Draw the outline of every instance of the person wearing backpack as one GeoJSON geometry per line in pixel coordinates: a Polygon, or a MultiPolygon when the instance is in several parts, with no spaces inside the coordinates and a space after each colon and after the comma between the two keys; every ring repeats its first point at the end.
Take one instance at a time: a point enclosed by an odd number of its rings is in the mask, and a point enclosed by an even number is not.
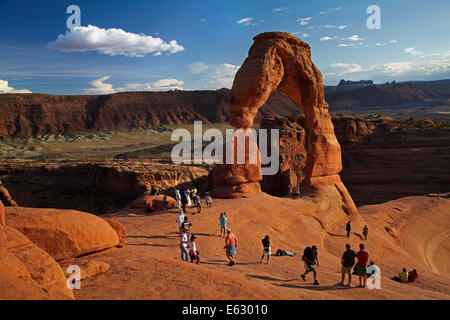
{"type": "Polygon", "coordinates": [[[355,263],[355,259],[357,256],[356,252],[352,250],[350,244],[346,244],[346,250],[343,255],[341,261],[341,266],[342,264],[341,271],[342,277],[341,281],[336,285],[343,286],[344,286],[345,276],[345,274],[348,274],[349,284],[348,282],[347,287],[351,287],[351,278],[352,280],[351,272],[352,274],[352,269],[355,263]]]}
{"type": "Polygon", "coordinates": [[[301,277],[305,282],[306,280],[305,276],[310,272],[313,272],[314,281],[314,285],[319,285],[319,283],[317,280],[317,274],[316,269],[314,265],[315,265],[319,266],[319,262],[318,257],[317,248],[314,244],[312,247],[306,247],[304,251],[304,253],[302,259],[304,261],[306,269],[305,270],[304,274],[301,275],[301,277]]]}

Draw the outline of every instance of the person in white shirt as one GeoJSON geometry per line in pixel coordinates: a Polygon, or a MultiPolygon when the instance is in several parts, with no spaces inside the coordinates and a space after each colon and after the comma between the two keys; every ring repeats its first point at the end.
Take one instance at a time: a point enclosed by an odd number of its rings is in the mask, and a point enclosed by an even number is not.
{"type": "Polygon", "coordinates": [[[182,210],[178,216],[177,215],[176,222],[177,222],[180,233],[182,232],[182,223],[184,222],[185,218],[184,212],[182,210]]]}
{"type": "Polygon", "coordinates": [[[189,252],[187,248],[189,241],[190,234],[188,231],[184,230],[183,230],[180,236],[180,241],[181,259],[184,261],[188,262],[189,260],[189,252]]]}
{"type": "Polygon", "coordinates": [[[194,235],[192,235],[190,239],[189,245],[190,249],[189,253],[192,264],[195,260],[198,265],[200,261],[199,251],[198,253],[196,246],[195,241],[195,239],[198,238],[194,235]]]}
{"type": "Polygon", "coordinates": [[[180,193],[178,188],[176,188],[175,191],[176,204],[177,208],[181,209],[181,198],[180,193]]]}

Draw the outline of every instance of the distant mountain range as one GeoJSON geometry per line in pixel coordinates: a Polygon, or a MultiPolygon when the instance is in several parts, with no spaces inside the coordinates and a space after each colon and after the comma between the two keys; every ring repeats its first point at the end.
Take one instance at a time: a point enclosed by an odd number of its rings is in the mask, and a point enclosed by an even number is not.
{"type": "MultiPolygon", "coordinates": [[[[132,92],[128,92],[105,95],[91,95],[63,96],[44,94],[0,94],[0,137],[26,137],[50,134],[142,128],[171,124],[191,123],[195,119],[210,123],[229,121],[229,89],[204,91],[132,92]]],[[[331,112],[343,110],[362,110],[369,107],[429,103],[448,103],[450,99],[450,80],[432,81],[428,82],[420,81],[375,85],[370,79],[356,82],[342,80],[338,85],[325,87],[326,97],[331,112]]],[[[285,94],[275,92],[260,109],[255,120],[259,121],[266,116],[285,116],[303,113],[285,94]]]]}

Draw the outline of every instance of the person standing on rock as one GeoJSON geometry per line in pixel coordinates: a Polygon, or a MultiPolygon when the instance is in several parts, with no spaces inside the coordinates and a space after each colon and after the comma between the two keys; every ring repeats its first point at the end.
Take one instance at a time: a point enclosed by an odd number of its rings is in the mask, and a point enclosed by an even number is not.
{"type": "Polygon", "coordinates": [[[263,253],[260,262],[261,264],[265,256],[267,257],[267,264],[269,263],[269,259],[271,255],[271,253],[270,240],[268,235],[267,235],[262,239],[263,249],[263,253]]]}
{"type": "Polygon", "coordinates": [[[219,221],[221,228],[221,237],[225,237],[226,232],[227,228],[227,219],[226,214],[225,212],[221,212],[219,217],[219,221]]]}
{"type": "Polygon", "coordinates": [[[234,259],[234,255],[238,252],[236,251],[237,247],[237,237],[232,233],[230,229],[227,229],[227,235],[225,239],[225,244],[224,249],[226,249],[226,255],[229,260],[229,265],[232,266],[235,264],[234,259]]]}
{"type": "Polygon", "coordinates": [[[186,198],[187,204],[186,204],[188,208],[191,208],[192,206],[191,198],[190,193],[191,193],[189,189],[187,190],[186,191],[186,198]]]}
{"type": "Polygon", "coordinates": [[[185,214],[186,211],[187,199],[186,191],[185,188],[182,188],[180,192],[180,198],[182,206],[182,210],[185,214]]]}
{"type": "Polygon", "coordinates": [[[360,251],[358,251],[357,256],[358,261],[356,265],[356,274],[358,275],[359,279],[359,287],[363,288],[366,287],[367,275],[367,268],[369,256],[369,254],[366,250],[365,252],[365,248],[364,244],[359,244],[360,251]]]}
{"type": "Polygon", "coordinates": [[[309,272],[313,272],[314,281],[314,285],[319,285],[319,283],[317,280],[317,274],[316,269],[314,265],[320,266],[319,265],[317,249],[317,248],[314,244],[312,247],[306,247],[304,251],[304,253],[302,259],[304,261],[306,269],[305,270],[304,274],[301,275],[301,278],[305,281],[306,281],[306,277],[305,277],[309,272]]]}
{"type": "Polygon", "coordinates": [[[188,262],[189,260],[189,252],[187,248],[187,247],[189,243],[190,234],[187,230],[183,229],[181,234],[180,237],[181,260],[188,262]]]}
{"type": "Polygon", "coordinates": [[[195,198],[195,201],[197,209],[197,213],[201,213],[202,207],[201,199],[199,195],[197,194],[195,198]]]}
{"type": "Polygon", "coordinates": [[[178,216],[177,215],[176,222],[177,222],[180,233],[182,233],[182,225],[185,220],[185,216],[183,211],[182,210],[178,216]]]}
{"type": "Polygon", "coordinates": [[[350,237],[351,227],[351,223],[349,220],[346,225],[347,237],[348,238],[350,237]]]}
{"type": "Polygon", "coordinates": [[[195,260],[198,265],[200,261],[199,251],[198,253],[196,246],[195,241],[195,239],[198,238],[194,235],[192,235],[190,239],[189,245],[190,249],[189,253],[190,255],[190,257],[192,264],[195,260]]]}
{"type": "Polygon", "coordinates": [[[182,230],[186,230],[188,233],[190,230],[191,225],[192,227],[192,223],[189,221],[187,215],[186,217],[185,215],[184,220],[182,223],[182,227],[181,225],[182,230]]]}
{"type": "Polygon", "coordinates": [[[342,277],[341,282],[337,284],[344,287],[345,275],[348,274],[348,277],[349,281],[347,285],[347,287],[351,287],[351,281],[352,277],[351,275],[353,267],[355,263],[355,259],[357,256],[356,252],[352,250],[350,244],[346,244],[346,250],[343,255],[341,261],[341,271],[342,277]]]}
{"type": "Polygon", "coordinates": [[[180,192],[178,188],[178,186],[175,190],[176,208],[181,209],[181,199],[180,192]]]}
{"type": "Polygon", "coordinates": [[[363,235],[366,242],[368,239],[368,231],[369,233],[368,228],[368,227],[366,224],[363,229],[363,235]]]}
{"type": "Polygon", "coordinates": [[[212,206],[212,199],[208,192],[207,192],[205,196],[206,207],[209,208],[213,207],[212,206]]]}

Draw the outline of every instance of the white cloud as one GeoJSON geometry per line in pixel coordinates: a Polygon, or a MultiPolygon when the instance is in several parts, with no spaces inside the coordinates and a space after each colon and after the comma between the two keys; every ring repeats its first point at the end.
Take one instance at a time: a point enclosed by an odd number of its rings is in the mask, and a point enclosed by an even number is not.
{"type": "Polygon", "coordinates": [[[206,18],[202,18],[201,20],[200,18],[200,22],[205,22],[208,20],[206,18]]]}
{"type": "Polygon", "coordinates": [[[89,94],[111,94],[116,92],[113,88],[112,84],[105,83],[103,82],[111,78],[110,76],[105,76],[103,77],[90,82],[92,88],[87,88],[83,91],[89,94]]]}
{"type": "Polygon", "coordinates": [[[209,68],[209,66],[202,62],[196,62],[187,66],[187,67],[193,75],[194,74],[198,74],[203,72],[209,68]]]}
{"type": "Polygon", "coordinates": [[[302,33],[302,37],[305,38],[307,38],[311,36],[310,34],[306,33],[302,33]]]}
{"type": "Polygon", "coordinates": [[[378,42],[374,44],[377,46],[382,46],[390,44],[398,43],[398,40],[389,40],[391,41],[383,42],[378,42]]]}
{"type": "Polygon", "coordinates": [[[354,63],[333,63],[332,62],[331,67],[337,69],[337,73],[341,75],[344,74],[360,72],[364,71],[361,65],[354,63]]]}
{"type": "Polygon", "coordinates": [[[398,40],[390,40],[389,43],[398,43],[398,40]]]}
{"type": "Polygon", "coordinates": [[[319,12],[319,15],[322,15],[330,13],[336,11],[338,11],[344,8],[341,6],[338,7],[329,9],[330,10],[324,11],[319,12]]]}
{"type": "Polygon", "coordinates": [[[291,10],[287,7],[282,7],[278,8],[274,8],[273,11],[274,12],[280,13],[280,15],[285,15],[291,12],[291,10]]]}
{"type": "Polygon", "coordinates": [[[183,88],[181,87],[184,83],[184,81],[179,80],[171,78],[172,79],[162,79],[152,83],[152,90],[155,91],[164,91],[177,89],[178,90],[183,90],[183,88]]]}
{"type": "Polygon", "coordinates": [[[357,34],[350,36],[346,39],[354,41],[360,41],[365,39],[360,38],[359,35],[355,35],[357,34]]]}
{"type": "Polygon", "coordinates": [[[418,47],[411,47],[409,48],[405,48],[403,51],[408,54],[411,54],[413,56],[418,56],[423,54],[424,53],[416,48],[418,47]]]}
{"type": "Polygon", "coordinates": [[[327,41],[333,39],[332,37],[326,36],[322,36],[324,37],[320,37],[320,41],[327,41]]]}
{"type": "Polygon", "coordinates": [[[26,89],[14,89],[13,87],[9,87],[8,82],[9,81],[4,80],[0,80],[0,94],[5,93],[30,93],[32,92],[26,89]]]}
{"type": "Polygon", "coordinates": [[[156,52],[162,52],[175,53],[184,50],[184,46],[179,45],[174,39],[167,43],[160,38],[156,38],[142,34],[138,34],[127,32],[121,29],[114,28],[106,29],[89,25],[85,26],[76,27],[70,31],[67,31],[65,35],[60,34],[54,42],[48,43],[48,47],[54,49],[66,52],[75,52],[96,51],[103,54],[108,54],[112,56],[117,55],[122,55],[134,57],[142,57],[149,53],[156,52]]]}
{"type": "Polygon", "coordinates": [[[341,30],[347,28],[347,25],[320,25],[318,26],[312,26],[308,27],[309,30],[314,29],[339,29],[341,30]]]}
{"type": "Polygon", "coordinates": [[[110,79],[110,76],[105,76],[95,80],[90,83],[92,87],[84,89],[84,92],[88,94],[98,95],[105,94],[112,94],[117,92],[138,91],[164,91],[177,89],[179,90],[183,90],[182,86],[185,82],[175,79],[161,79],[155,82],[151,83],[128,83],[123,87],[118,88],[114,88],[112,84],[106,83],[104,82],[110,79]]]}
{"type": "Polygon", "coordinates": [[[387,63],[383,65],[383,72],[395,76],[399,76],[404,74],[413,70],[413,63],[409,61],[405,62],[393,62],[387,63]]]}
{"type": "Polygon", "coordinates": [[[352,44],[341,43],[336,46],[338,47],[355,47],[355,44],[351,43],[352,44]]]}
{"type": "Polygon", "coordinates": [[[301,18],[296,20],[300,23],[299,24],[303,26],[308,24],[311,19],[312,21],[312,18],[311,17],[307,17],[305,18],[301,18]]]}
{"type": "Polygon", "coordinates": [[[242,24],[246,26],[250,25],[253,22],[254,18],[250,17],[247,17],[243,18],[237,21],[238,24],[242,24]]]}

